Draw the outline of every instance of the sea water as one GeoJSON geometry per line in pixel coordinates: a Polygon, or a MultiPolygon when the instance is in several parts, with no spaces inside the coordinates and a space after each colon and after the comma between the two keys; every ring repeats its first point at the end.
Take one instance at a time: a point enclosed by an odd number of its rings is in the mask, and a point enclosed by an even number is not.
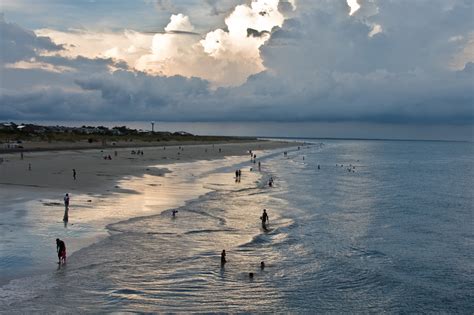
{"type": "MultiPolygon", "coordinates": [[[[309,145],[263,153],[260,157],[262,171],[248,159],[236,159],[217,168],[194,166],[186,168],[189,181],[196,181],[204,190],[201,195],[179,208],[175,218],[168,209],[158,213],[129,219],[108,225],[110,236],[73,254],[66,266],[42,275],[14,281],[3,287],[2,311],[58,312],[112,312],[116,311],[163,312],[283,312],[302,313],[325,312],[443,312],[472,314],[474,310],[474,262],[473,203],[474,147],[472,143],[458,142],[385,141],[313,141],[309,145]],[[30,290],[21,301],[11,299],[4,293],[26,288],[30,290]],[[269,215],[270,224],[263,230],[259,218],[265,207],[269,215]],[[225,248],[228,263],[221,267],[219,254],[225,248]],[[241,182],[236,182],[233,173],[238,167],[243,170],[241,182]],[[272,188],[267,185],[270,176],[275,180],[272,188]],[[265,261],[265,269],[260,269],[260,261],[265,261]]],[[[144,190],[140,196],[150,200],[157,191],[144,190]]],[[[132,186],[139,190],[140,183],[135,181],[132,186]]]]}

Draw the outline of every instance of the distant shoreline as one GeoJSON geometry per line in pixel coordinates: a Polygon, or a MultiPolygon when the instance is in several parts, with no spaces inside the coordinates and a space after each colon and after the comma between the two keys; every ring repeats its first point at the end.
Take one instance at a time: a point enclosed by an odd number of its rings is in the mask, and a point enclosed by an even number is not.
{"type": "Polygon", "coordinates": [[[70,142],[56,141],[51,143],[44,141],[23,141],[20,143],[22,147],[5,148],[3,147],[0,148],[0,154],[28,152],[43,152],[56,151],[95,150],[121,148],[119,149],[130,148],[130,149],[147,147],[150,148],[156,147],[179,146],[198,145],[221,144],[244,143],[267,142],[273,140],[267,139],[258,140],[255,138],[246,138],[238,137],[234,138],[228,137],[218,140],[183,140],[179,141],[175,140],[167,141],[156,141],[152,142],[144,141],[121,141],[113,142],[116,144],[103,144],[99,142],[87,143],[83,141],[79,142],[70,142]]]}
{"type": "Polygon", "coordinates": [[[467,143],[471,143],[474,141],[464,140],[454,140],[432,139],[402,139],[390,138],[386,139],[380,138],[356,138],[334,137],[264,137],[266,136],[260,137],[260,136],[256,139],[263,140],[338,140],[342,141],[346,140],[355,141],[392,141],[415,142],[452,142],[467,143]]]}

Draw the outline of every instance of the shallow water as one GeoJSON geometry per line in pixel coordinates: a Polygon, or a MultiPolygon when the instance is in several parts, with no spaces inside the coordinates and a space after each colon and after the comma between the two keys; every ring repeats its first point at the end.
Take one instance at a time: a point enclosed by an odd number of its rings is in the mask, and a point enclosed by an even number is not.
{"type": "MultiPolygon", "coordinates": [[[[36,311],[41,312],[62,311],[109,312],[113,311],[284,312],[437,312],[470,313],[474,312],[473,207],[474,152],[472,143],[379,141],[327,141],[289,152],[286,158],[279,150],[262,157],[263,173],[248,170],[254,164],[235,159],[214,169],[204,162],[176,168],[169,176],[177,179],[175,189],[189,185],[185,192],[193,188],[200,197],[180,207],[175,219],[169,209],[108,225],[111,236],[75,253],[64,268],[47,274],[15,281],[2,288],[4,305],[0,304],[0,310],[36,311]],[[269,231],[264,231],[259,222],[262,208],[267,208],[270,216],[269,231]],[[242,181],[235,184],[232,173],[238,167],[244,169],[242,181]],[[222,249],[226,249],[228,263],[221,269],[219,256],[222,249]],[[275,187],[269,188],[265,184],[269,176],[275,177],[275,187]],[[24,299],[18,301],[8,296],[13,294],[23,292],[24,299]],[[259,267],[260,261],[267,262],[263,272],[259,267]],[[254,279],[249,279],[248,272],[254,272],[254,279]]],[[[143,209],[152,209],[157,200],[154,190],[140,190],[146,182],[132,179],[124,187],[142,192],[129,205],[146,205],[143,209]]]]}

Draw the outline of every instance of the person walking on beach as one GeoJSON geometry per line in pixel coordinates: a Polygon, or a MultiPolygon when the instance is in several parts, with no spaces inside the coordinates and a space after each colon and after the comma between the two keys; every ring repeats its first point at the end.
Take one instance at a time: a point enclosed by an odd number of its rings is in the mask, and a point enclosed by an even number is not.
{"type": "Polygon", "coordinates": [[[221,265],[223,266],[226,262],[226,254],[225,250],[222,250],[221,255],[221,265]]]}
{"type": "Polygon", "coordinates": [[[64,242],[58,238],[56,240],[58,259],[58,264],[65,264],[66,262],[66,246],[64,242]]]}
{"type": "Polygon", "coordinates": [[[64,197],[65,212],[64,214],[63,221],[66,222],[68,221],[68,217],[69,203],[70,199],[68,193],[66,193],[64,197]]]}
{"type": "Polygon", "coordinates": [[[259,160],[258,165],[258,170],[261,171],[261,163],[259,160]]]}
{"type": "Polygon", "coordinates": [[[75,169],[71,170],[73,171],[73,179],[76,180],[76,176],[77,174],[75,169]]]}
{"type": "Polygon", "coordinates": [[[265,208],[264,210],[263,208],[263,212],[261,217],[260,218],[262,222],[262,226],[265,230],[266,228],[266,224],[269,224],[269,219],[268,215],[265,208]]]}

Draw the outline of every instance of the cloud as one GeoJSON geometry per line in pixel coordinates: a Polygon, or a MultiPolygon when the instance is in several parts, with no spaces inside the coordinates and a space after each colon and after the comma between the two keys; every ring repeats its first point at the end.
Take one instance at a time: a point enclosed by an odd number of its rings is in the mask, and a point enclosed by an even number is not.
{"type": "MultiPolygon", "coordinates": [[[[212,87],[225,86],[234,86],[244,83],[249,76],[264,70],[259,49],[270,37],[270,33],[277,27],[281,27],[285,19],[284,15],[279,11],[279,0],[254,0],[249,4],[237,5],[228,15],[225,19],[226,27],[212,30],[204,34],[203,38],[196,36],[195,27],[188,16],[180,13],[171,15],[169,23],[164,27],[165,33],[145,34],[129,30],[119,33],[100,33],[80,30],[60,31],[49,29],[40,29],[36,31],[37,35],[49,37],[66,48],[61,54],[68,57],[84,56],[90,58],[111,58],[125,61],[129,67],[141,71],[154,75],[170,76],[181,75],[187,77],[199,77],[212,82],[212,87]],[[248,29],[255,30],[250,34],[260,36],[249,36],[248,29]]],[[[165,4],[162,0],[156,4],[165,4]]]]}
{"type": "MultiPolygon", "coordinates": [[[[351,15],[346,1],[323,0],[307,1],[299,0],[297,9],[284,15],[279,9],[283,6],[277,1],[262,1],[236,7],[225,20],[226,27],[208,32],[201,38],[191,34],[160,33],[151,36],[137,32],[107,33],[37,31],[38,35],[50,34],[56,44],[47,39],[38,45],[38,36],[30,33],[27,48],[34,43],[39,46],[13,58],[18,67],[6,69],[11,82],[3,83],[0,98],[0,119],[20,119],[135,120],[201,121],[303,121],[402,124],[441,124],[468,125],[474,123],[474,93],[472,87],[474,76],[471,42],[474,25],[467,12],[472,12],[473,4],[468,1],[456,0],[383,1],[369,0],[359,1],[360,9],[351,15]],[[32,62],[41,64],[34,70],[18,66],[25,62],[32,62]],[[48,71],[44,64],[60,69],[65,66],[75,71],[48,71]],[[456,60],[456,69],[451,65],[456,60]]],[[[196,27],[186,15],[175,15],[164,30],[194,32],[196,27]]]]}
{"type": "Polygon", "coordinates": [[[28,58],[32,58],[36,56],[38,52],[54,52],[61,51],[63,47],[52,42],[50,38],[37,36],[31,31],[26,30],[14,23],[7,23],[1,15],[0,20],[0,46],[1,50],[0,59],[1,63],[10,63],[20,61],[28,58]]]}

